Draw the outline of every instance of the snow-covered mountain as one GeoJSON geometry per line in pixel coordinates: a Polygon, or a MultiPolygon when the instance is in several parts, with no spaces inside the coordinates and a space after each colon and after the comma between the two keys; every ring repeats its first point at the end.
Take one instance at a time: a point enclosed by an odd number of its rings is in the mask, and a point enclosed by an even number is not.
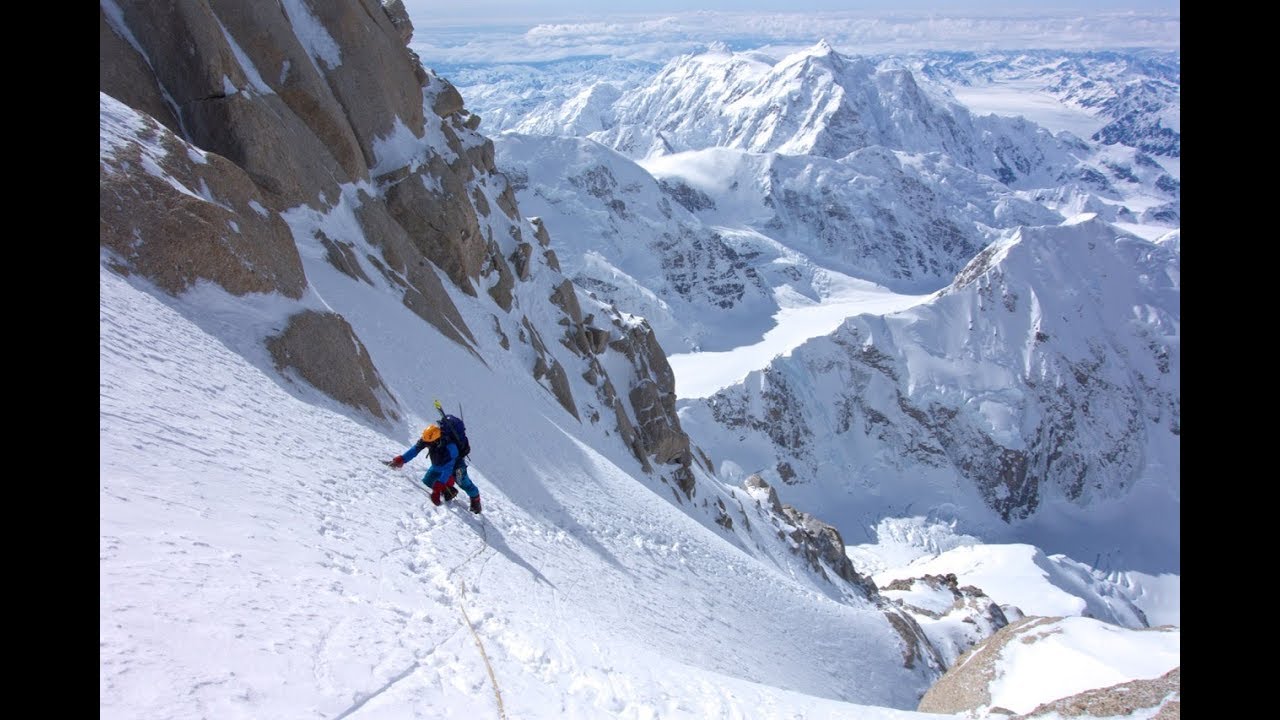
{"type": "Polygon", "coordinates": [[[1113,566],[1177,572],[1178,539],[1180,404],[1179,253],[1166,243],[1149,243],[1093,218],[1060,226],[1025,228],[985,249],[952,283],[927,302],[897,314],[851,317],[832,336],[814,339],[710,398],[681,401],[681,421],[709,453],[787,487],[801,506],[822,507],[830,520],[846,531],[910,509],[961,518],[965,531],[988,538],[1028,532],[1041,547],[1113,566]]]}
{"type": "Polygon", "coordinates": [[[1041,205],[1022,198],[998,182],[954,165],[945,155],[896,153],[875,146],[839,159],[752,153],[722,148],[666,156],[638,164],[592,140],[503,133],[495,139],[497,158],[526,211],[538,217],[557,239],[557,256],[566,275],[598,298],[646,317],[667,352],[725,350],[755,341],[771,327],[779,306],[775,295],[784,288],[816,300],[827,294],[824,277],[831,272],[862,278],[900,292],[929,292],[947,283],[978,252],[1009,228],[1060,222],[1063,217],[1041,205]]]}
{"type": "Polygon", "coordinates": [[[459,87],[466,87],[467,105],[482,117],[486,131],[491,136],[506,130],[532,134],[583,136],[604,126],[608,121],[609,109],[623,89],[648,79],[661,66],[655,63],[599,57],[590,57],[527,65],[510,64],[482,65],[432,64],[433,69],[459,87]]]}
{"type": "Polygon", "coordinates": [[[561,270],[579,287],[603,301],[645,317],[665,350],[726,349],[743,344],[767,330],[778,307],[771,290],[778,283],[761,276],[769,267],[756,257],[769,250],[762,241],[753,247],[699,220],[686,206],[690,201],[670,194],[660,182],[633,161],[591,140],[503,134],[494,140],[497,156],[525,211],[537,217],[555,238],[561,270]]]}
{"type": "MultiPolygon", "coordinates": [[[[984,115],[1017,94],[1044,94],[1079,114],[1075,121],[1045,125],[1053,132],[1068,128],[1081,138],[1127,146],[1164,159],[1180,157],[1180,58],[1178,52],[1136,49],[1097,51],[915,51],[898,54],[875,53],[863,56],[882,71],[911,71],[915,81],[969,105],[971,100],[983,100],[969,107],[975,115],[984,115]]],[[[441,64],[436,68],[466,90],[468,105],[483,116],[490,133],[513,131],[528,134],[582,135],[606,129],[616,122],[615,114],[603,106],[602,98],[639,90],[663,69],[661,63],[605,58],[575,58],[529,65],[503,64],[441,64]]],[[[777,59],[768,54],[748,53],[741,57],[771,64],[777,59]]],[[[1023,103],[1004,105],[1011,115],[1036,109],[1023,103]]],[[[710,57],[728,55],[724,44],[712,44],[710,57]]]]}
{"type": "MultiPolygon", "coordinates": [[[[925,310],[940,306],[939,319],[911,329],[909,338],[885,337],[877,317],[847,338],[849,324],[830,339],[838,348],[867,346],[878,357],[908,355],[898,344],[921,345],[947,373],[930,366],[922,380],[900,367],[879,367],[896,390],[882,399],[842,371],[829,381],[811,382],[788,371],[721,391],[713,421],[699,415],[700,402],[691,400],[681,413],[714,458],[728,460],[730,478],[761,471],[770,483],[804,483],[798,505],[826,507],[846,533],[913,503],[948,505],[989,534],[1049,521],[1030,519],[1059,497],[1075,507],[1125,495],[1156,467],[1177,467],[1177,444],[1158,437],[1178,433],[1178,368],[1166,359],[1177,346],[1177,266],[1178,184],[1161,163],[1135,148],[1091,143],[1065,132],[1053,134],[1022,118],[972,115],[934,81],[919,86],[903,63],[847,57],[820,43],[781,60],[720,47],[672,60],[650,83],[623,91],[608,117],[614,124],[588,136],[644,159],[640,163],[676,203],[731,246],[780,303],[790,293],[823,303],[822,279],[832,273],[871,281],[905,294],[947,287],[925,310]],[[958,312],[949,296],[979,292],[968,287],[991,272],[1017,322],[1009,326],[989,297],[958,312]],[[1129,252],[1093,252],[1095,247],[1152,246],[1136,237],[1116,242],[1127,228],[1151,239],[1163,228],[1167,248],[1149,268],[1129,252]],[[1090,232],[1089,251],[1073,257],[1080,242],[1043,241],[1064,218],[1088,214],[1096,220],[1061,232],[1090,232]],[[1156,293],[1139,304],[1159,309],[1148,327],[1129,320],[1129,285],[1156,293]],[[855,410],[870,403],[873,409],[858,421],[885,425],[866,442],[847,442],[855,410]],[[1003,268],[1008,244],[1036,247],[1030,259],[1003,268]],[[1044,307],[1069,297],[1094,298],[1044,319],[1044,307]],[[1079,318],[1058,342],[1039,324],[1064,322],[1072,314],[1079,318]],[[778,425],[793,414],[821,416],[815,427],[778,425]],[[1118,279],[1099,287],[1099,266],[1118,279]],[[1165,427],[1150,440],[1146,424],[1165,427]]],[[[618,252],[594,238],[617,236],[615,210],[639,198],[604,192],[588,213],[574,208],[581,169],[569,173],[548,159],[563,140],[505,133],[498,142],[499,164],[520,178],[517,195],[555,217],[552,223],[588,240],[583,252],[602,273],[578,272],[576,279],[614,290],[618,252]]],[[[1122,556],[1166,570],[1171,556],[1135,558],[1168,539],[1169,530],[1138,526],[1132,538],[1080,546],[1059,529],[1045,541],[1098,557],[1122,556]]],[[[664,315],[659,337],[667,347],[719,350],[707,321],[684,307],[664,315]],[[670,334],[666,316],[704,338],[670,334]]],[[[609,176],[616,165],[659,208],[650,180],[614,155],[593,151],[592,172],[609,176]]],[[[674,256],[684,265],[714,267],[706,252],[685,241],[674,256]]],[[[626,291],[650,307],[673,295],[662,284],[648,297],[641,281],[626,291]]],[[[717,322],[755,333],[759,324],[740,325],[730,305],[717,322]]],[[[643,233],[663,233],[661,213],[649,210],[643,233]]],[[[775,371],[808,357],[802,349],[769,365],[775,371]]],[[[1157,480],[1177,500],[1177,473],[1157,480]]],[[[815,362],[831,375],[833,361],[824,354],[815,362]]],[[[551,127],[547,117],[521,121],[551,127]]],[[[695,227],[683,212],[678,227],[695,227]]],[[[1111,517],[1112,530],[1130,521],[1111,517]]]]}
{"type": "Polygon", "coordinates": [[[1177,54],[1142,52],[1047,53],[925,53],[902,56],[849,56],[823,42],[779,59],[756,51],[733,51],[715,42],[704,52],[678,56],[646,78],[643,64],[614,61],[592,64],[564,61],[516,71],[509,66],[464,71],[469,85],[500,118],[491,130],[595,139],[639,160],[716,147],[837,159],[873,145],[914,154],[943,153],[955,164],[998,181],[1065,215],[1091,211],[1114,223],[1178,226],[1180,189],[1178,155],[1179,74],[1177,54]],[[1026,113],[1026,104],[1009,106],[1009,97],[1040,96],[1089,121],[1036,123],[1052,113],[1026,113]]]}
{"type": "Polygon", "coordinates": [[[960,167],[942,153],[915,154],[876,146],[852,152],[837,160],[811,155],[761,154],[718,148],[650,159],[644,165],[677,194],[697,198],[694,205],[699,217],[723,229],[748,228],[821,267],[874,282],[901,292],[931,291],[946,284],[977,252],[997,238],[1003,228],[1061,222],[1062,216],[1038,203],[1028,201],[995,180],[960,167]]]}
{"type": "Polygon", "coordinates": [[[872,145],[911,152],[943,152],[960,165],[1020,186],[1057,178],[1062,168],[1071,166],[1067,156],[1083,149],[1069,139],[1057,139],[1041,128],[1019,120],[993,116],[975,118],[963,106],[918,84],[910,71],[878,68],[872,59],[844,56],[822,41],[809,49],[778,59],[756,53],[734,52],[720,44],[703,53],[675,58],[645,86],[624,93],[613,106],[614,124],[589,136],[637,158],[715,147],[796,155],[815,155],[836,159],[872,145]]]}

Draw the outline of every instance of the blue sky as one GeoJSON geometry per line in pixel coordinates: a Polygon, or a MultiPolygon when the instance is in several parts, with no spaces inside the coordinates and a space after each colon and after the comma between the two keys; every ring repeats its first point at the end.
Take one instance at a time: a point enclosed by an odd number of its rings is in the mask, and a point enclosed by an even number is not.
{"type": "Polygon", "coordinates": [[[939,15],[1086,14],[1135,12],[1179,15],[1181,3],[1173,0],[1070,0],[1066,2],[1032,3],[1009,0],[875,0],[860,2],[844,0],[702,0],[696,3],[685,0],[615,0],[607,4],[577,0],[471,0],[465,2],[443,3],[436,0],[404,0],[412,16],[422,19],[422,26],[462,22],[486,24],[557,22],[590,19],[627,14],[642,15],[704,11],[729,12],[853,12],[871,15],[912,13],[939,15]]]}
{"type": "Polygon", "coordinates": [[[1129,48],[1178,50],[1180,46],[1180,11],[1177,3],[1155,0],[1124,2],[1080,1],[1050,9],[1025,3],[950,2],[941,4],[912,0],[850,4],[826,0],[778,0],[712,1],[693,6],[674,0],[616,2],[602,8],[573,0],[546,0],[532,4],[505,0],[475,0],[446,4],[425,0],[405,0],[416,30],[411,45],[429,67],[469,64],[541,62],[576,57],[607,57],[663,63],[678,54],[698,51],[714,40],[736,49],[757,48],[783,53],[826,40],[843,53],[856,55],[923,50],[964,51],[1046,49],[1078,51],[1129,48]]]}

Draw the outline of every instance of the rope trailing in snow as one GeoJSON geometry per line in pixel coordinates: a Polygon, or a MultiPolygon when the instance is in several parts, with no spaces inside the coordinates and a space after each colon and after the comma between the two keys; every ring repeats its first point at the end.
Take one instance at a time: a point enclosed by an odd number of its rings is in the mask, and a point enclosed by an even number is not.
{"type": "MultiPolygon", "coordinates": [[[[471,633],[485,665],[491,681],[498,709],[499,717],[506,720],[504,705],[496,677],[493,669],[481,640],[472,623],[466,610],[466,588],[465,581],[458,579],[458,585],[463,601],[460,606],[463,617],[471,633]]],[[[482,532],[484,527],[482,524],[482,532]]]]}
{"type": "MultiPolygon", "coordinates": [[[[504,705],[497,679],[482,642],[466,610],[467,597],[465,582],[459,577],[457,584],[461,598],[459,605],[463,618],[473,638],[485,665],[493,688],[500,719],[506,720],[504,705]]],[[[455,572],[467,564],[476,557],[488,546],[487,533],[488,523],[482,518],[477,518],[481,526],[483,542],[461,562],[447,572],[446,577],[452,579],[455,572]]],[[[430,492],[417,481],[407,478],[417,488],[429,496],[430,492]]]]}
{"type": "MultiPolygon", "coordinates": [[[[479,651],[489,676],[497,704],[499,716],[502,720],[506,720],[504,705],[497,679],[483,644],[466,610],[467,598],[465,581],[458,577],[456,582],[462,599],[459,605],[462,615],[479,651]]],[[[467,564],[476,557],[488,546],[487,535],[487,524],[483,518],[479,518],[484,542],[464,560],[448,572],[447,576],[451,578],[455,572],[467,564]]]]}

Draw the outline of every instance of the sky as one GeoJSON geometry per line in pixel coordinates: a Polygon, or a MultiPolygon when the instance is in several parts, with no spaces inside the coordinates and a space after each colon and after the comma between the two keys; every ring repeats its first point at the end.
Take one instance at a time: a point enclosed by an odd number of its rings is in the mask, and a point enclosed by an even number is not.
{"type": "Polygon", "coordinates": [[[1180,12],[1178,3],[1077,3],[1027,11],[1022,3],[1014,10],[976,3],[951,3],[940,9],[913,2],[861,4],[855,9],[840,3],[757,2],[750,11],[737,2],[693,6],[675,2],[664,5],[613,3],[606,6],[577,3],[538,3],[534,14],[526,3],[487,2],[442,4],[411,0],[405,4],[416,29],[411,45],[429,67],[438,65],[552,61],[572,57],[601,56],[662,63],[676,55],[696,51],[712,41],[723,41],[735,49],[763,48],[782,54],[825,39],[846,54],[868,54],[921,50],[1064,49],[1076,50],[1135,47],[1175,50],[1180,47],[1180,12]]]}
{"type": "MultiPolygon", "coordinates": [[[[1011,0],[968,0],[940,2],[933,0],[867,0],[853,4],[847,0],[706,0],[697,3],[686,0],[621,0],[604,5],[580,0],[539,0],[535,4],[518,0],[482,0],[448,5],[428,0],[403,0],[411,15],[427,17],[427,13],[443,21],[460,19],[487,24],[497,24],[516,21],[548,21],[604,17],[617,15],[716,11],[812,13],[854,11],[868,15],[915,13],[925,15],[1029,15],[1028,3],[1011,0]]],[[[1049,3],[1035,9],[1035,13],[1076,14],[1146,12],[1179,15],[1180,2],[1164,0],[1069,0],[1049,3]]]]}

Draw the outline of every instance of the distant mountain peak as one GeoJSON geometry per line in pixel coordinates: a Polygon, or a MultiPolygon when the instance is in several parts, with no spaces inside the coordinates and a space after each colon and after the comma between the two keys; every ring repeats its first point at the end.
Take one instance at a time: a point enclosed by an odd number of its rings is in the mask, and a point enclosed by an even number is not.
{"type": "MultiPolygon", "coordinates": [[[[812,46],[795,52],[778,63],[779,67],[790,65],[802,64],[813,61],[818,61],[817,64],[822,67],[833,68],[840,68],[849,61],[848,57],[841,54],[826,40],[822,39],[812,46]]],[[[872,71],[872,66],[868,65],[866,71],[872,71]]]]}
{"type": "Polygon", "coordinates": [[[708,44],[706,49],[703,54],[710,55],[733,55],[733,50],[725,42],[716,40],[708,44]]]}

